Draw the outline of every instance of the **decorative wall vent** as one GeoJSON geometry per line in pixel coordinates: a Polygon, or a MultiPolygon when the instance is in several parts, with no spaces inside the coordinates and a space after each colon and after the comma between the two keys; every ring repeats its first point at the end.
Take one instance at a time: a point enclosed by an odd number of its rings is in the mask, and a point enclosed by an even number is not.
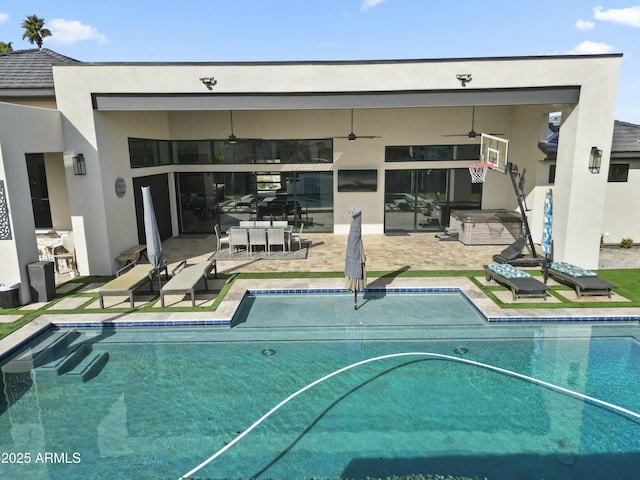
{"type": "Polygon", "coordinates": [[[7,205],[6,197],[4,185],[4,181],[0,179],[0,240],[11,240],[12,238],[11,230],[10,225],[9,213],[7,205]]]}

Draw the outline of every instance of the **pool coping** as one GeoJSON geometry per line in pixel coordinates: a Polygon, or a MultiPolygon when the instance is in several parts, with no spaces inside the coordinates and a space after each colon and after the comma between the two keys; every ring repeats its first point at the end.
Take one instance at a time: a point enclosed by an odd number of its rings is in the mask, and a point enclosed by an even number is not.
{"type": "MultiPolygon", "coordinates": [[[[235,281],[215,311],[205,310],[201,312],[148,312],[118,313],[102,312],[65,315],[53,314],[44,314],[11,334],[0,340],[0,360],[14,353],[36,336],[52,327],[73,328],[199,326],[230,326],[235,312],[247,292],[264,293],[274,292],[287,293],[346,291],[343,278],[293,278],[289,279],[240,279],[235,281]]],[[[635,323],[640,324],[640,308],[559,308],[551,310],[530,308],[522,309],[502,309],[467,277],[380,277],[376,279],[370,279],[368,291],[436,291],[461,292],[466,298],[485,319],[487,324],[514,325],[543,323],[548,324],[577,324],[598,323],[631,325],[635,323]]]]}

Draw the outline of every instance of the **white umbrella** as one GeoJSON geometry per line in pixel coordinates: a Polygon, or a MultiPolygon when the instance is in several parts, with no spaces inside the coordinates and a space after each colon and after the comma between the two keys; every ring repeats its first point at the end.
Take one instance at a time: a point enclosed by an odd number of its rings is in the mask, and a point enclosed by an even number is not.
{"type": "Polygon", "coordinates": [[[345,287],[354,292],[354,309],[357,309],[357,291],[366,289],[366,270],[365,266],[366,260],[362,241],[361,226],[361,209],[357,206],[353,206],[349,213],[351,218],[349,234],[347,244],[345,266],[345,287]]]}
{"type": "Polygon", "coordinates": [[[144,222],[147,251],[147,257],[150,263],[157,271],[159,283],[159,288],[161,287],[160,270],[165,267],[162,244],[156,218],[150,187],[142,186],[142,191],[144,222]]]}

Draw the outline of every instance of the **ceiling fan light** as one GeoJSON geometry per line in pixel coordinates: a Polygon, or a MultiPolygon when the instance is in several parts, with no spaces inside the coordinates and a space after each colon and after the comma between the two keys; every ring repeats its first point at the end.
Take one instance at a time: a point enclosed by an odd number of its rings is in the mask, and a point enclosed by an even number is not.
{"type": "Polygon", "coordinates": [[[348,141],[355,141],[357,137],[356,136],[352,131],[348,136],[348,141]]]}
{"type": "Polygon", "coordinates": [[[228,138],[228,143],[235,144],[237,140],[236,136],[232,133],[228,138]]]}

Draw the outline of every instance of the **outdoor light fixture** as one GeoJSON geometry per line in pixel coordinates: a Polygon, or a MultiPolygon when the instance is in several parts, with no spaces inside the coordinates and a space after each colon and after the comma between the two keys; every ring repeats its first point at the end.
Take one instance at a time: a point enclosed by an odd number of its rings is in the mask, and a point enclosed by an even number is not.
{"type": "Polygon", "coordinates": [[[86,175],[86,168],[85,161],[84,157],[82,153],[80,153],[75,156],[72,157],[73,163],[73,169],[74,175],[86,175]]]}
{"type": "Polygon", "coordinates": [[[213,86],[217,84],[217,80],[213,77],[201,77],[199,80],[210,90],[211,90],[213,86]]]}
{"type": "Polygon", "coordinates": [[[590,151],[589,164],[589,169],[592,174],[598,174],[600,171],[602,156],[602,151],[595,146],[593,146],[590,151]]]}
{"type": "Polygon", "coordinates": [[[456,76],[457,80],[461,82],[462,87],[466,87],[466,84],[472,81],[472,74],[468,73],[464,74],[456,74],[456,76]]]}

